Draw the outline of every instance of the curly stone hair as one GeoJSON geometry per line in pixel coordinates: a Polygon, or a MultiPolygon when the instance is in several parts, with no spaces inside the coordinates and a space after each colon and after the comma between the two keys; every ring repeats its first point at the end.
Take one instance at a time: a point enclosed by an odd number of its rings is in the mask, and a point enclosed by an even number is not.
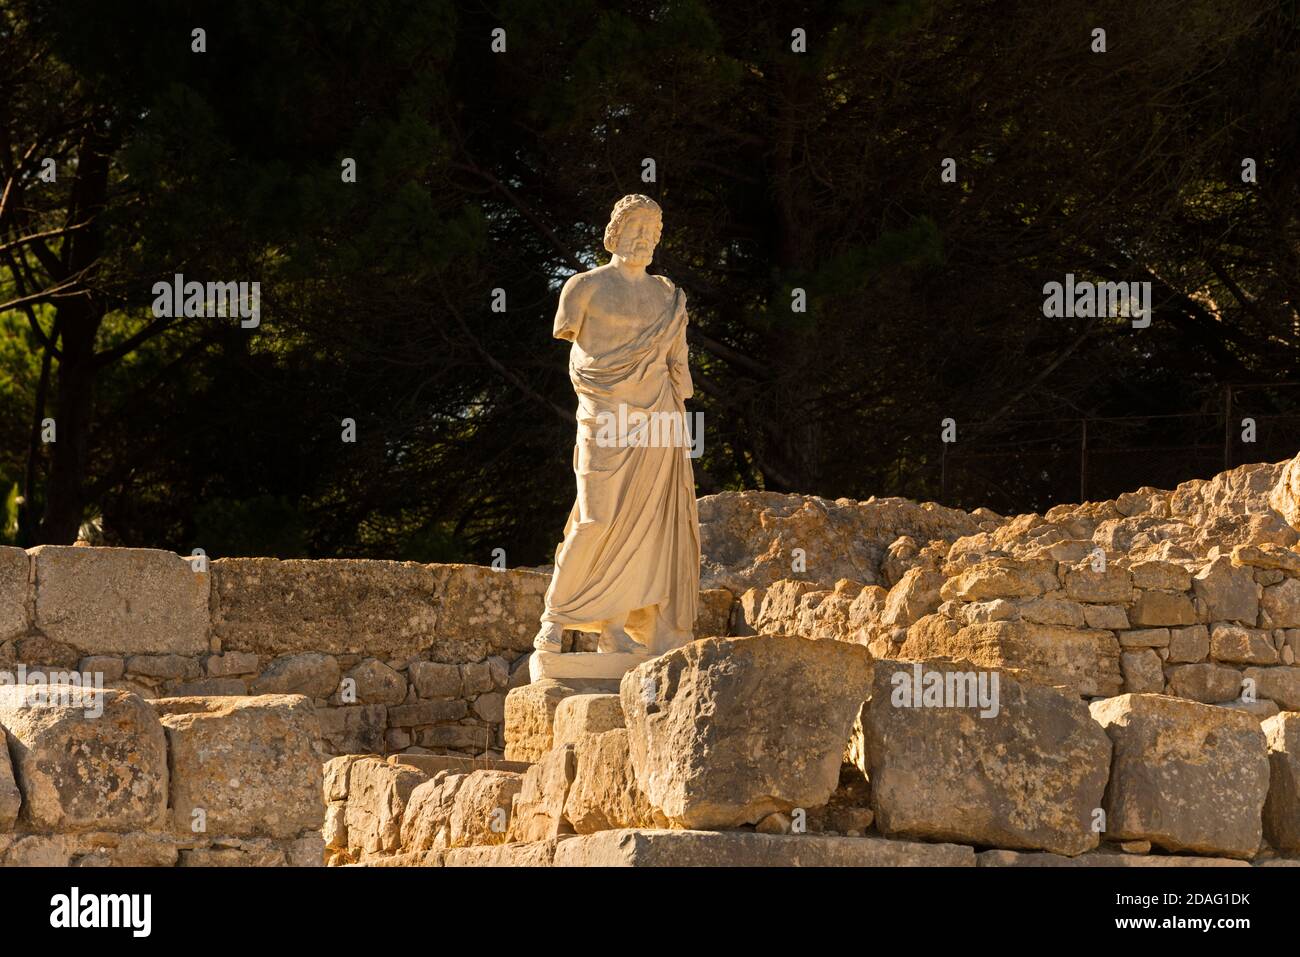
{"type": "Polygon", "coordinates": [[[627,215],[637,209],[645,208],[653,210],[659,218],[659,226],[655,235],[656,244],[662,232],[662,209],[656,201],[644,194],[629,194],[620,199],[613,208],[609,222],[604,233],[604,247],[611,254],[615,252],[620,229],[627,215]]]}

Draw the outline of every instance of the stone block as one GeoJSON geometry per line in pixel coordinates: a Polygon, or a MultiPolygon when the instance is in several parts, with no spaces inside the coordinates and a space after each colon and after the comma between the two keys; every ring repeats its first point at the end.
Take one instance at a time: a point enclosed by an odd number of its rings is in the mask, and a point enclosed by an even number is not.
{"type": "Polygon", "coordinates": [[[194,656],[209,651],[209,573],[195,571],[190,562],[175,553],[152,549],[40,545],[29,551],[35,566],[35,623],[46,637],[67,644],[86,655],[171,654],[194,656]]]}

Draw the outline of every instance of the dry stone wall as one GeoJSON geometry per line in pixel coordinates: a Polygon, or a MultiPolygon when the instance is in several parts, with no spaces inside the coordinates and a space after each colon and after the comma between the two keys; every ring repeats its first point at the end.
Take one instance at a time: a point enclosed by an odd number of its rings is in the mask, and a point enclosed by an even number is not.
{"type": "MultiPolygon", "coordinates": [[[[0,672],[100,675],[105,686],[134,692],[141,697],[302,694],[315,703],[327,754],[413,752],[501,755],[506,692],[518,680],[541,612],[548,576],[538,571],[364,560],[221,559],[205,565],[162,550],[40,545],[30,551],[0,547],[0,672]]],[[[701,593],[701,633],[725,633],[732,597],[717,590],[701,593]]]]}

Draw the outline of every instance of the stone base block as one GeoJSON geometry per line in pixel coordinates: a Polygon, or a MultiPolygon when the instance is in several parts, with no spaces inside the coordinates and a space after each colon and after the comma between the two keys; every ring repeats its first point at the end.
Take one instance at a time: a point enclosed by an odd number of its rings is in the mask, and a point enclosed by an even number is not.
{"type": "Polygon", "coordinates": [[[549,678],[562,681],[570,679],[593,679],[618,681],[626,673],[652,657],[649,653],[597,653],[582,652],[560,653],[537,651],[530,656],[529,669],[531,680],[535,682],[549,678]]]}

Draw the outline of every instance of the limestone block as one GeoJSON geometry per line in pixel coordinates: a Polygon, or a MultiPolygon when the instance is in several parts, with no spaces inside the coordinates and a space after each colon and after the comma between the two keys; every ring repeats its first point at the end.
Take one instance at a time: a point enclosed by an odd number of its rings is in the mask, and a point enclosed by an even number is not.
{"type": "Polygon", "coordinates": [[[1300,576],[1300,553],[1293,548],[1271,543],[1240,545],[1233,548],[1231,558],[1234,564],[1251,566],[1256,568],[1279,570],[1289,576],[1300,576]]]}
{"type": "Polygon", "coordinates": [[[444,854],[443,867],[552,867],[557,840],[517,843],[493,846],[451,848],[444,854]]]}
{"type": "Polygon", "coordinates": [[[1209,631],[1205,625],[1199,624],[1184,628],[1175,628],[1170,630],[1169,654],[1167,660],[1171,663],[1188,663],[1205,661],[1209,653],[1209,631]]]}
{"type": "Polygon", "coordinates": [[[0,726],[0,832],[10,831],[16,822],[22,803],[22,797],[14,777],[5,729],[0,726]]]}
{"type": "Polygon", "coordinates": [[[490,724],[501,724],[504,720],[504,708],[505,696],[499,692],[489,692],[477,696],[472,703],[472,710],[479,719],[490,724]]]}
{"type": "Polygon", "coordinates": [[[1258,588],[1249,567],[1234,566],[1230,557],[1221,556],[1202,568],[1193,579],[1193,590],[1196,597],[1204,602],[1207,608],[1207,620],[1236,622],[1253,627],[1257,622],[1259,606],[1258,588]]]}
{"type": "Polygon", "coordinates": [[[693,634],[698,637],[726,636],[729,632],[729,624],[734,597],[730,591],[720,588],[700,590],[697,605],[697,614],[693,634]]]}
{"type": "Polygon", "coordinates": [[[1148,647],[1135,651],[1126,651],[1121,654],[1121,667],[1124,677],[1124,690],[1130,692],[1139,692],[1160,693],[1164,691],[1165,680],[1161,660],[1157,653],[1148,647]]]}
{"type": "Polygon", "coordinates": [[[468,714],[468,706],[463,700],[429,700],[400,705],[388,708],[388,724],[393,727],[412,727],[435,724],[439,722],[459,720],[468,714]]]}
{"type": "Polygon", "coordinates": [[[1274,848],[1284,851],[1300,851],[1300,713],[1287,711],[1276,715],[1263,722],[1262,727],[1267,740],[1270,771],[1270,781],[1263,812],[1264,836],[1274,848]]]}
{"type": "Polygon", "coordinates": [[[1262,835],[1261,813],[1269,783],[1269,766],[1264,735],[1256,718],[1243,712],[1161,695],[1128,694],[1090,704],[1092,714],[1110,736],[1115,748],[1105,802],[1107,840],[1146,840],[1169,851],[1184,851],[1249,859],[1257,852],[1262,835]]]}
{"type": "Polygon", "coordinates": [[[552,748],[554,716],[560,702],[568,696],[580,693],[575,687],[553,680],[543,680],[513,689],[507,694],[505,704],[505,756],[507,760],[536,761],[552,748]]]}
{"type": "Polygon", "coordinates": [[[1045,684],[1069,686],[1082,696],[1110,695],[1118,692],[1123,682],[1119,660],[1120,648],[1114,634],[1108,631],[1075,629],[1017,621],[993,621],[968,625],[951,633],[938,629],[921,629],[919,623],[910,630],[900,653],[901,657],[921,660],[938,657],[966,660],[977,667],[998,670],[1016,670],[1020,675],[1045,684]]]}
{"type": "Polygon", "coordinates": [[[1042,597],[1028,600],[1020,604],[1020,615],[1025,621],[1036,623],[1081,628],[1085,626],[1086,621],[1085,608],[1094,607],[1081,604],[1074,601],[1055,598],[1042,597]]]}
{"type": "Polygon", "coordinates": [[[1269,699],[1276,702],[1286,711],[1300,711],[1300,667],[1246,668],[1242,676],[1255,682],[1256,697],[1269,699]]]}
{"type": "Polygon", "coordinates": [[[240,676],[256,674],[259,669],[259,657],[255,654],[244,652],[227,652],[223,654],[212,655],[207,658],[205,664],[207,674],[211,677],[223,677],[240,676]]]}
{"type": "Polygon", "coordinates": [[[1232,701],[1242,693],[1242,673],[1231,667],[1210,663],[1173,665],[1168,671],[1169,693],[1174,696],[1212,704],[1232,701]]]}
{"type": "Polygon", "coordinates": [[[478,662],[490,655],[509,652],[510,656],[530,649],[544,606],[544,597],[551,575],[524,569],[494,570],[486,566],[450,564],[430,567],[436,570],[438,608],[437,643],[434,647],[434,659],[448,662],[478,662]]]}
{"type": "Polygon", "coordinates": [[[498,844],[506,843],[510,817],[515,796],[521,793],[524,774],[497,770],[477,770],[467,775],[455,794],[448,822],[449,847],[498,844]]]}
{"type": "Polygon", "coordinates": [[[1139,590],[1137,601],[1129,613],[1130,622],[1135,626],[1142,627],[1193,625],[1197,622],[1195,609],[1190,598],[1185,593],[1151,590],[1139,590]]]}
{"type": "Polygon", "coordinates": [[[1122,632],[1117,635],[1120,646],[1125,649],[1140,648],[1152,648],[1167,647],[1171,638],[1170,628],[1146,628],[1122,632]]]}
{"type": "Polygon", "coordinates": [[[1120,606],[1112,605],[1082,604],[1086,626],[1091,629],[1112,630],[1118,631],[1128,629],[1130,625],[1126,609],[1120,606]]]}
{"type": "Polygon", "coordinates": [[[384,734],[387,727],[387,707],[382,705],[356,705],[324,708],[317,711],[323,747],[329,754],[363,754],[381,752],[384,748],[384,734]]]}
{"type": "Polygon", "coordinates": [[[1022,561],[1008,558],[997,558],[978,563],[945,582],[940,590],[941,599],[975,601],[992,598],[1032,597],[1057,589],[1060,585],[1056,575],[1056,561],[1044,559],[1022,561]]]}
{"type": "Polygon", "coordinates": [[[191,563],[175,553],[152,549],[41,545],[30,550],[35,569],[35,624],[46,637],[69,645],[87,655],[166,653],[191,656],[207,653],[209,645],[209,573],[195,571],[191,563]]]}
{"type": "Polygon", "coordinates": [[[462,692],[465,697],[472,697],[491,690],[494,685],[490,666],[487,661],[465,663],[460,666],[462,681],[462,692]]]}
{"type": "Polygon", "coordinates": [[[408,673],[418,695],[423,698],[436,698],[457,699],[462,696],[462,687],[461,670],[457,665],[451,664],[421,661],[412,661],[408,667],[408,673]]]}
{"type": "Polygon", "coordinates": [[[1134,586],[1143,589],[1154,589],[1173,592],[1187,592],[1191,587],[1191,576],[1187,569],[1180,564],[1156,560],[1136,562],[1130,566],[1134,586]]]}
{"type": "Polygon", "coordinates": [[[865,647],[842,642],[768,636],[699,640],[644,663],[623,677],[620,693],[637,783],[653,805],[678,827],[727,827],[756,822],[773,812],[824,805],[838,783],[841,760],[854,719],[871,686],[871,659],[865,647]]]}
{"type": "Polygon", "coordinates": [[[1118,853],[1108,850],[1095,851],[1072,858],[1049,853],[1034,852],[1030,853],[996,849],[981,852],[976,855],[978,867],[1104,867],[1108,868],[1129,867],[1250,867],[1249,862],[1230,858],[1181,855],[1155,855],[1118,853]]]}
{"type": "Polygon", "coordinates": [[[0,642],[15,638],[27,632],[31,623],[29,619],[29,599],[32,593],[30,557],[23,549],[0,545],[0,642]]]}
{"type": "Polygon", "coordinates": [[[59,696],[67,687],[47,686],[48,700],[33,696],[34,686],[4,686],[0,688],[0,727],[6,728],[15,779],[24,798],[19,823],[33,830],[65,831],[145,829],[161,825],[166,811],[168,794],[168,760],[164,731],[153,709],[135,694],[113,690],[66,699],[59,696]]]}
{"type": "Polygon", "coordinates": [[[270,695],[254,697],[177,697],[152,701],[166,731],[170,755],[172,824],[177,833],[191,834],[194,809],[206,812],[206,833],[235,836],[297,837],[304,830],[321,828],[324,812],[321,763],[318,748],[319,728],[312,702],[298,695],[270,695]]]}
{"type": "Polygon", "coordinates": [[[119,657],[111,656],[87,656],[81,660],[77,669],[85,675],[101,674],[105,682],[120,680],[125,676],[125,660],[119,657]]]}
{"type": "Polygon", "coordinates": [[[667,826],[667,819],[656,812],[637,784],[631,762],[627,729],[621,728],[580,735],[575,746],[576,774],[567,794],[564,810],[565,817],[579,834],[621,828],[667,826]]]}
{"type": "Polygon", "coordinates": [[[351,679],[354,683],[355,699],[346,703],[394,705],[400,704],[407,698],[407,680],[397,671],[375,658],[366,658],[344,674],[344,679],[351,679]]]}
{"type": "Polygon", "coordinates": [[[449,844],[450,819],[456,793],[473,771],[441,773],[421,783],[412,790],[406,804],[400,831],[400,845],[405,854],[445,849],[449,844]]]}
{"type": "Polygon", "coordinates": [[[621,701],[618,694],[577,694],[562,699],[557,705],[553,721],[553,747],[565,744],[578,744],[585,736],[625,727],[621,701]]]}
{"type": "Polygon", "coordinates": [[[979,676],[964,666],[878,661],[871,699],[864,712],[865,752],[877,827],[885,834],[1007,847],[1050,850],[1073,855],[1097,846],[1098,837],[1091,829],[1093,808],[1099,807],[1108,776],[1111,746],[1104,732],[1094,723],[1084,702],[1068,691],[1019,682],[1004,674],[983,673],[986,693],[997,677],[996,713],[985,717],[975,695],[979,676]],[[965,699],[914,707],[919,698],[906,691],[915,685],[919,670],[922,689],[937,681],[966,693],[965,699]]]}
{"type": "Polygon", "coordinates": [[[400,847],[403,819],[412,792],[428,778],[422,772],[406,765],[391,765],[376,757],[362,757],[351,764],[348,776],[348,796],[345,820],[347,828],[350,854],[360,860],[378,854],[395,851],[400,847]]]}
{"type": "Polygon", "coordinates": [[[1088,561],[1067,570],[1064,579],[1064,586],[1067,596],[1078,601],[1102,604],[1113,603],[1125,604],[1133,600],[1132,576],[1128,570],[1110,563],[1104,571],[1095,571],[1088,561]]]}
{"type": "Polygon", "coordinates": [[[1217,622],[1210,628],[1210,654],[1213,659],[1224,662],[1251,664],[1277,664],[1280,658],[1269,632],[1226,622],[1217,622]]]}
{"type": "Polygon", "coordinates": [[[173,681],[165,683],[166,697],[248,696],[247,682],[241,678],[207,678],[196,681],[178,682],[173,681]]]}
{"type": "Polygon", "coordinates": [[[1260,626],[1268,628],[1289,628],[1300,627],[1300,579],[1288,578],[1277,584],[1264,588],[1261,607],[1260,626]]]}
{"type": "Polygon", "coordinates": [[[253,838],[244,840],[223,841],[208,847],[202,847],[180,850],[179,867],[288,867],[287,845],[267,838],[253,838]]]}
{"type": "Polygon", "coordinates": [[[250,686],[254,695],[303,695],[310,698],[327,698],[339,691],[340,679],[340,670],[337,660],[332,656],[315,652],[308,652],[276,658],[250,686]]]}
{"type": "Polygon", "coordinates": [[[573,828],[564,815],[565,802],[576,774],[576,755],[573,745],[564,745],[548,752],[524,774],[521,790],[514,800],[508,840],[530,842],[550,839],[566,833],[573,833],[573,828]]]}
{"type": "Polygon", "coordinates": [[[195,658],[171,654],[162,655],[133,655],[125,660],[125,670],[128,675],[166,679],[194,679],[200,676],[201,670],[199,663],[195,658]]]}
{"type": "Polygon", "coordinates": [[[617,867],[877,867],[909,866],[972,867],[976,857],[971,847],[940,843],[919,843],[879,838],[855,838],[812,835],[774,835],[737,831],[659,830],[624,829],[566,838],[558,842],[554,856],[554,866],[617,867]]]}

